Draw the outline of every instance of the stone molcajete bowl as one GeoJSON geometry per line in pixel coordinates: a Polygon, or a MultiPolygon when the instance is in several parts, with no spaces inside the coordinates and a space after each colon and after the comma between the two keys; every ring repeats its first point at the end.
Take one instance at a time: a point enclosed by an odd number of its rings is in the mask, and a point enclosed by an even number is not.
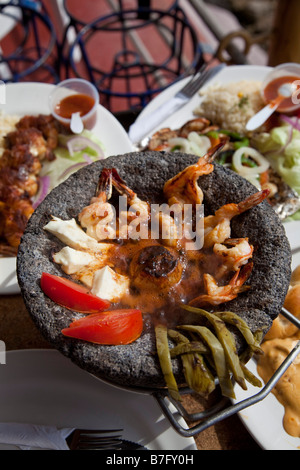
{"type": "MultiPolygon", "coordinates": [[[[59,266],[52,263],[51,254],[62,246],[58,240],[43,229],[53,215],[65,219],[76,218],[81,209],[90,203],[90,199],[95,193],[100,173],[103,168],[116,168],[123,180],[142,198],[150,202],[163,203],[163,184],[187,166],[197,162],[197,157],[180,153],[147,152],[135,153],[110,157],[105,160],[94,163],[75,173],[50,193],[32,215],[20,245],[17,261],[17,271],[19,283],[25,304],[37,327],[49,342],[53,346],[79,366],[99,378],[119,386],[135,389],[158,389],[166,386],[155,351],[155,335],[149,319],[145,319],[145,328],[141,337],[132,344],[124,346],[102,346],[64,337],[61,333],[62,329],[68,327],[74,317],[74,313],[56,304],[44,295],[40,287],[40,279],[43,271],[62,276],[59,266]]],[[[253,255],[254,267],[248,282],[252,288],[221,307],[235,312],[247,321],[253,332],[261,328],[266,334],[275,317],[279,314],[289,285],[291,260],[290,247],[280,220],[268,203],[264,201],[260,205],[237,217],[232,220],[232,237],[248,237],[255,248],[253,255]]],[[[231,171],[216,164],[212,174],[198,178],[204,194],[204,207],[207,214],[212,213],[223,204],[231,202],[239,202],[257,191],[255,187],[231,171]]],[[[181,360],[174,361],[174,374],[180,385],[182,378],[181,360]]]]}

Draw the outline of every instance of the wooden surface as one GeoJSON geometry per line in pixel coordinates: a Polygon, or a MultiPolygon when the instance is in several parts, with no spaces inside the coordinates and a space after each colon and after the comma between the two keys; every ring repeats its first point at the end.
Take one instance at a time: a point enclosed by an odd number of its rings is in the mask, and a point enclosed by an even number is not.
{"type": "MultiPolygon", "coordinates": [[[[35,326],[23,302],[21,295],[13,295],[9,296],[0,296],[0,340],[4,341],[6,346],[7,351],[13,350],[32,349],[52,349],[52,347],[42,336],[35,326]]],[[[235,415],[201,432],[195,438],[198,450],[262,450],[253,439],[242,424],[237,415],[235,415]]],[[[203,408],[203,403],[199,398],[188,395],[183,397],[183,403],[188,412],[196,412],[203,408]]],[[[218,400],[220,397],[212,397],[212,400],[218,400]]],[[[1,367],[7,367],[7,365],[1,365],[1,367]]]]}
{"type": "Polygon", "coordinates": [[[275,66],[282,63],[293,62],[300,63],[300,46],[299,35],[300,13],[300,0],[278,0],[277,8],[275,14],[273,32],[272,32],[268,64],[271,66],[275,66]]]}

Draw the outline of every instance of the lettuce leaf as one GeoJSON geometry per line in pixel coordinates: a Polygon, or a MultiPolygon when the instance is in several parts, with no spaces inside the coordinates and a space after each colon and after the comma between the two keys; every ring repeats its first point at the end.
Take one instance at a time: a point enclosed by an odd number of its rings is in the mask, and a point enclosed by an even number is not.
{"type": "MultiPolygon", "coordinates": [[[[74,135],[61,135],[59,137],[59,144],[54,153],[56,158],[52,162],[43,162],[43,167],[40,173],[41,178],[45,176],[49,177],[50,181],[49,191],[59,184],[66,180],[71,174],[86,165],[99,159],[99,156],[97,152],[92,146],[88,146],[82,150],[75,152],[71,155],[67,147],[67,144],[69,140],[74,138],[74,135]]],[[[102,142],[91,132],[85,129],[80,135],[88,139],[100,147],[104,154],[104,148],[102,142]]]]}
{"type": "MultiPolygon", "coordinates": [[[[300,132],[287,123],[274,128],[268,133],[264,132],[254,137],[252,144],[259,151],[269,160],[272,167],[292,189],[300,195],[300,132]]],[[[300,220],[300,210],[296,214],[291,217],[294,220],[300,220]]]]}

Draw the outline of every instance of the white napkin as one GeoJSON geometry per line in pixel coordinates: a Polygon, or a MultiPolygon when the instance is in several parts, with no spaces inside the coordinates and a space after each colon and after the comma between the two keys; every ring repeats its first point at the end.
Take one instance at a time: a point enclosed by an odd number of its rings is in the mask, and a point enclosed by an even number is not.
{"type": "Polygon", "coordinates": [[[23,423],[0,423],[0,443],[3,444],[16,446],[23,450],[32,450],[33,448],[37,448],[46,450],[70,450],[65,440],[75,428],[65,428],[59,429],[54,426],[39,425],[23,423]]]}

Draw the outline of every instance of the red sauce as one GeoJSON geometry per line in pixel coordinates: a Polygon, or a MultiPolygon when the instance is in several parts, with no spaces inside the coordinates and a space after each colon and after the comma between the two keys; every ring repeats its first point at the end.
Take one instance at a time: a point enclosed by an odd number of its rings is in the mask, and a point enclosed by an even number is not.
{"type": "Polygon", "coordinates": [[[64,118],[70,119],[73,113],[80,112],[80,116],[85,116],[93,107],[96,101],[91,97],[87,95],[83,94],[74,94],[69,96],[68,96],[62,100],[56,105],[55,112],[60,116],[64,118]]]}
{"type": "MultiPolygon", "coordinates": [[[[271,103],[277,99],[279,95],[278,91],[281,85],[288,83],[292,83],[297,80],[300,80],[300,77],[294,76],[282,76],[275,79],[268,83],[264,90],[264,96],[266,102],[271,103]]],[[[284,98],[278,108],[278,111],[282,111],[286,110],[295,106],[295,105],[292,101],[292,97],[284,98]]],[[[296,88],[299,89],[299,86],[296,88]]]]}

